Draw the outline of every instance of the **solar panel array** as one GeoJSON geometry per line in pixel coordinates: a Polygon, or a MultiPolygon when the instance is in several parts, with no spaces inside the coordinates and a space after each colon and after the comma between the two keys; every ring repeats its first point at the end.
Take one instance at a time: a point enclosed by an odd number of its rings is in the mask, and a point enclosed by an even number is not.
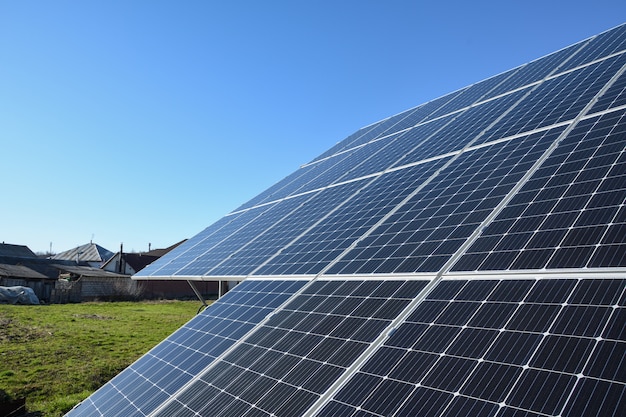
{"type": "Polygon", "coordinates": [[[626,24],[559,51],[361,129],[135,275],[136,279],[232,280],[240,284],[72,410],[69,416],[461,416],[618,416],[626,406],[626,24]]]}

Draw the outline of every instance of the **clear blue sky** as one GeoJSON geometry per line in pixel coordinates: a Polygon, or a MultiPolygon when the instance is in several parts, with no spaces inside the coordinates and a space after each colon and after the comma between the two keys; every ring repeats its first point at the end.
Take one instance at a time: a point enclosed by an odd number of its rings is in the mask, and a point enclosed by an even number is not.
{"type": "Polygon", "coordinates": [[[626,16],[625,1],[376,1],[370,0],[328,1],[126,1],[16,1],[0,0],[0,156],[2,175],[0,191],[0,242],[26,245],[35,251],[63,251],[91,240],[115,252],[123,241],[125,250],[165,247],[195,234],[359,128],[541,56],[623,23],[626,16]]]}

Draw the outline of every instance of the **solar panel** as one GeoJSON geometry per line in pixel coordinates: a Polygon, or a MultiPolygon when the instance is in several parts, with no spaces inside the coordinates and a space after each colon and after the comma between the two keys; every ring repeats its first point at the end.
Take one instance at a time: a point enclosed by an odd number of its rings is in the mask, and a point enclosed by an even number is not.
{"type": "Polygon", "coordinates": [[[618,416],[626,406],[626,110],[626,24],[548,55],[362,128],[137,274],[135,279],[229,280],[241,283],[71,411],[71,416],[360,416],[618,416]]]}
{"type": "Polygon", "coordinates": [[[460,270],[490,270],[601,267],[626,266],[626,256],[624,196],[626,192],[626,137],[623,111],[615,111],[584,120],[562,141],[553,153],[493,222],[486,227],[481,236],[453,269],[460,270]]]}
{"type": "Polygon", "coordinates": [[[67,415],[71,416],[130,415],[147,415],[223,353],[304,285],[305,281],[245,281],[220,299],[220,303],[198,315],[118,375],[67,415]]]}
{"type": "Polygon", "coordinates": [[[551,279],[495,280],[475,280],[443,281],[411,314],[366,363],[337,393],[322,409],[318,416],[385,415],[401,416],[466,414],[469,407],[486,416],[515,414],[534,415],[583,415],[588,401],[601,403],[606,390],[593,388],[607,380],[615,381],[615,402],[622,405],[625,392],[624,341],[612,340],[606,330],[606,324],[620,322],[624,304],[615,304],[624,294],[626,283],[625,279],[551,279]],[[581,320],[571,321],[573,309],[589,309],[587,315],[594,318],[592,323],[581,320]],[[606,371],[599,369],[612,361],[617,365],[606,371]]]}
{"type": "Polygon", "coordinates": [[[273,316],[218,363],[199,378],[188,389],[192,396],[175,399],[155,415],[167,415],[183,407],[201,415],[241,415],[249,410],[260,409],[267,415],[299,415],[311,406],[345,370],[413,299],[426,286],[426,281],[316,281],[273,316]],[[251,386],[264,388],[242,390],[251,386]]]}

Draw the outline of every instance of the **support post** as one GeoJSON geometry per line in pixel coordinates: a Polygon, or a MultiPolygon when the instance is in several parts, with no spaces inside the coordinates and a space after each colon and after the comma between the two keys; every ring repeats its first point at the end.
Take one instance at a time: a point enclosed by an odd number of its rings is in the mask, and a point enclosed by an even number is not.
{"type": "Polygon", "coordinates": [[[202,303],[202,305],[199,310],[198,313],[204,308],[208,307],[208,305],[206,301],[200,292],[195,285],[192,280],[187,280],[188,283],[192,289],[195,294],[202,303]]]}

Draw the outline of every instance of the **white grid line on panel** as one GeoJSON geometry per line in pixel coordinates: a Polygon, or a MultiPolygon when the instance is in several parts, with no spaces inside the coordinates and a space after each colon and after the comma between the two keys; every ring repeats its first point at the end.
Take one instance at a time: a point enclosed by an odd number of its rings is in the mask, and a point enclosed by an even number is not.
{"type": "MultiPolygon", "coordinates": [[[[437,177],[441,171],[452,165],[458,159],[461,154],[471,148],[472,144],[476,142],[481,136],[513,110],[517,106],[541,84],[537,83],[534,87],[530,89],[515,103],[506,110],[478,135],[471,140],[447,162],[435,172],[432,176],[427,179],[393,209],[384,216],[358,239],[323,269],[319,274],[322,275],[354,248],[360,241],[368,236],[372,233],[390,217],[398,211],[416,195],[420,191],[437,177]]],[[[562,65],[578,52],[583,47],[581,47],[562,63],[562,65]]],[[[559,68],[558,67],[553,70],[553,72],[559,68]]]]}
{"type": "Polygon", "coordinates": [[[171,403],[176,400],[176,397],[182,393],[210,370],[218,363],[227,356],[239,346],[244,343],[245,339],[270,320],[270,319],[276,312],[280,311],[291,302],[291,300],[305,292],[314,281],[310,281],[293,294],[279,306],[277,307],[262,320],[253,327],[207,366],[206,368],[199,372],[189,381],[178,389],[170,398],[148,415],[151,416],[155,416],[171,403]]]}
{"type": "MultiPolygon", "coordinates": [[[[533,366],[529,366],[533,361],[533,356],[541,349],[547,336],[558,336],[561,334],[548,331],[542,334],[536,332],[523,330],[507,330],[508,332],[542,336],[542,340],[533,349],[534,354],[525,359],[524,365],[513,365],[509,363],[493,360],[484,359],[485,353],[490,351],[491,347],[495,345],[495,338],[484,351],[483,356],[476,361],[479,363],[490,363],[509,366],[514,366],[521,369],[520,373],[516,381],[520,381],[526,371],[535,371],[548,372],[552,374],[581,378],[583,374],[576,374],[569,372],[537,367],[533,366]]],[[[502,402],[496,402],[483,398],[460,393],[463,388],[470,380],[473,374],[479,369],[476,365],[470,373],[464,376],[464,381],[456,392],[448,391],[444,389],[417,383],[413,386],[423,386],[426,388],[451,394],[455,396],[459,395],[495,405],[504,404],[508,407],[526,411],[531,411],[540,415],[553,415],[534,410],[529,410],[525,408],[510,405],[506,404],[506,400],[502,402]]],[[[439,324],[437,326],[462,329],[450,341],[446,343],[443,353],[433,364],[429,366],[430,371],[426,372],[420,381],[424,381],[433,370],[442,357],[450,357],[462,359],[476,360],[476,358],[472,357],[460,356],[446,353],[455,343],[464,329],[481,329],[497,331],[497,329],[477,327],[457,324],[451,325],[439,324]]],[[[564,308],[569,305],[574,305],[604,307],[611,310],[611,315],[615,314],[615,306],[590,304],[568,304],[567,302],[555,304],[548,302],[539,302],[540,305],[552,305],[561,309],[551,320],[550,329],[560,319],[564,308]]],[[[370,375],[377,378],[393,380],[397,382],[412,385],[411,383],[399,379],[395,379],[390,376],[384,376],[363,371],[359,372],[370,375]]],[[[505,304],[509,304],[519,309],[522,304],[536,304],[536,302],[492,301],[492,303],[505,304]]],[[[564,334],[562,336],[594,342],[598,342],[597,338],[593,337],[564,334]]],[[[388,348],[433,354],[433,352],[417,349],[410,349],[389,345],[388,348]]],[[[457,302],[467,302],[462,299],[456,300],[456,295],[448,299],[441,300],[450,304],[457,302]]],[[[577,289],[575,284],[568,292],[567,299],[569,300],[577,289]]],[[[477,310],[463,322],[469,323],[479,310],[477,310]]],[[[611,319],[607,318],[600,332],[601,335],[611,319]]],[[[494,286],[482,299],[486,301],[495,288],[494,286]]],[[[513,384],[506,392],[513,393],[515,389],[513,384]]],[[[616,295],[618,300],[621,297],[626,289],[622,289],[621,294],[616,295]]],[[[579,365],[582,369],[586,369],[586,362],[579,365]]],[[[530,280],[536,283],[542,280],[541,278],[530,280]]],[[[526,292],[525,299],[533,288],[531,287],[526,292]]],[[[437,314],[437,317],[441,317],[445,309],[437,314]]],[[[567,405],[566,400],[561,407],[563,410],[567,405]]],[[[570,393],[574,392],[575,386],[570,387],[570,393]]],[[[509,323],[514,313],[505,321],[509,323]]],[[[474,302],[482,304],[477,298],[474,302]]],[[[594,379],[605,380],[601,378],[589,377],[594,379]]],[[[580,283],[584,279],[575,279],[580,283]]],[[[355,407],[346,403],[342,403],[350,407],[355,407]]],[[[370,409],[366,412],[375,414],[370,409]]],[[[334,399],[337,403],[342,401],[334,399]]],[[[604,380],[608,382],[615,382],[613,381],[604,380]]],[[[504,328],[508,325],[504,323],[504,328]]],[[[592,351],[588,356],[591,357],[592,351]]]]}
{"type": "Polygon", "coordinates": [[[474,242],[480,237],[482,230],[490,224],[527,182],[556,149],[562,140],[568,136],[569,134],[578,124],[597,101],[617,80],[626,70],[625,64],[605,85],[581,111],[578,115],[561,134],[519,181],[485,219],[480,225],[441,269],[440,274],[444,274],[448,272],[474,242]]]}
{"type": "MultiPolygon", "coordinates": [[[[624,53],[626,51],[620,51],[614,53],[567,70],[566,71],[554,73],[541,80],[538,80],[505,92],[485,100],[478,99],[475,103],[442,115],[435,118],[426,120],[415,125],[407,128],[374,138],[370,141],[356,146],[352,148],[348,148],[322,159],[318,160],[303,165],[300,167],[316,164],[323,160],[328,159],[346,152],[350,152],[356,149],[386,138],[393,135],[409,131],[419,126],[459,113],[463,112],[471,107],[483,104],[497,99],[507,95],[533,87],[545,81],[551,80],[606,60],[624,53]]],[[[492,90],[504,83],[509,79],[514,76],[516,71],[512,71],[511,75],[492,88],[492,90]]],[[[515,69],[518,70],[529,64],[525,64],[515,69]]],[[[474,85],[473,84],[459,91],[461,92],[474,85]]],[[[480,82],[490,80],[494,76],[480,82]]],[[[564,61],[556,70],[564,64],[564,61]]],[[[488,95],[489,91],[483,95],[488,95]]],[[[392,127],[385,132],[389,131],[392,127]]]]}
{"type": "MultiPolygon", "coordinates": [[[[578,116],[555,141],[519,182],[485,220],[441,269],[420,296],[415,299],[402,313],[398,319],[388,329],[390,330],[402,322],[443,278],[444,274],[449,271],[454,264],[480,234],[480,230],[488,224],[516,193],[552,152],[558,146],[559,140],[567,135],[598,99],[619,77],[621,73],[614,76],[594,98],[581,112],[578,116]]],[[[349,372],[335,384],[309,410],[305,415],[306,417],[313,416],[329,401],[371,355],[380,348],[388,336],[388,332],[384,332],[355,362],[354,369],[350,368],[349,372]]],[[[520,100],[503,113],[486,129],[471,141],[460,151],[458,155],[465,151],[485,132],[507,114],[528,96],[535,88],[528,91],[520,100]]],[[[419,187],[416,191],[410,195],[385,217],[364,234],[362,238],[367,236],[387,218],[397,210],[423,187],[419,187]]],[[[358,240],[321,271],[320,276],[357,244],[358,240]]],[[[451,165],[455,158],[453,158],[430,178],[424,182],[423,186],[431,181],[442,170],[451,165]]],[[[569,60],[585,46],[583,45],[562,63],[557,69],[569,60]]]]}

